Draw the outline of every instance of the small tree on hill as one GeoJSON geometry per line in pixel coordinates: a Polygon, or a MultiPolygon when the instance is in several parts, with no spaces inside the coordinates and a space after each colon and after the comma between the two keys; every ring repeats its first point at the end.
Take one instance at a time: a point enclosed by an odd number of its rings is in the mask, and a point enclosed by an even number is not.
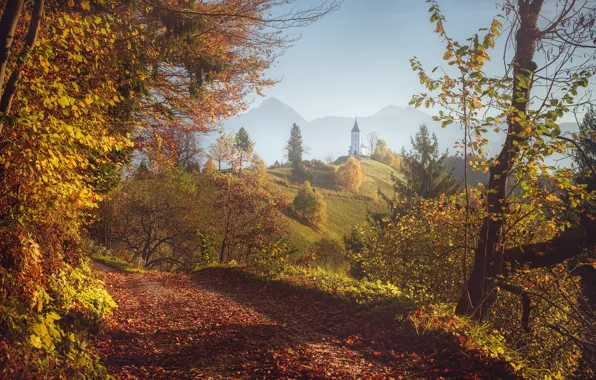
{"type": "Polygon", "coordinates": [[[209,150],[210,155],[218,162],[218,170],[221,171],[221,167],[222,161],[224,162],[231,159],[233,152],[233,145],[230,138],[225,135],[220,135],[214,144],[210,145],[209,150]]]}
{"type": "Polygon", "coordinates": [[[259,181],[263,184],[267,177],[267,166],[265,162],[261,156],[257,154],[254,154],[251,159],[251,168],[255,173],[259,181]]]}
{"type": "Polygon", "coordinates": [[[367,145],[368,150],[368,154],[371,156],[374,154],[378,139],[377,133],[373,131],[372,133],[367,134],[367,138],[368,146],[367,145]]]}
{"type": "Polygon", "coordinates": [[[299,191],[293,202],[293,208],[302,218],[316,225],[323,223],[326,219],[326,203],[321,194],[315,191],[307,180],[299,191]]]}
{"type": "Polygon", "coordinates": [[[296,167],[302,162],[304,150],[302,137],[300,128],[295,122],[291,128],[291,134],[286,146],[287,156],[288,160],[296,167]]]}
{"type": "Polygon", "coordinates": [[[254,147],[254,142],[250,138],[246,130],[242,127],[235,136],[234,147],[236,151],[236,156],[234,161],[234,165],[237,169],[240,176],[242,173],[242,168],[245,162],[249,161],[252,155],[254,147]]]}
{"type": "Polygon", "coordinates": [[[399,171],[403,176],[403,180],[396,178],[394,182],[395,189],[398,194],[409,199],[419,197],[427,199],[431,198],[435,198],[443,194],[450,195],[456,193],[460,187],[460,185],[453,175],[453,170],[447,171],[445,165],[448,156],[447,152],[442,155],[439,154],[438,141],[436,135],[430,135],[427,126],[423,124],[415,136],[411,141],[414,149],[408,153],[402,150],[402,161],[399,167],[399,171]]]}
{"type": "Polygon", "coordinates": [[[209,156],[203,168],[203,173],[208,174],[210,174],[216,171],[216,167],[214,162],[212,158],[209,156]]]}
{"type": "Polygon", "coordinates": [[[353,190],[357,190],[360,186],[362,182],[363,177],[362,168],[360,163],[357,159],[352,156],[350,156],[347,161],[336,170],[334,177],[335,182],[339,185],[347,188],[353,190]]]}
{"type": "Polygon", "coordinates": [[[381,139],[377,139],[377,141],[373,152],[371,158],[378,161],[382,161],[383,158],[386,154],[388,150],[387,142],[385,140],[381,139]]]}

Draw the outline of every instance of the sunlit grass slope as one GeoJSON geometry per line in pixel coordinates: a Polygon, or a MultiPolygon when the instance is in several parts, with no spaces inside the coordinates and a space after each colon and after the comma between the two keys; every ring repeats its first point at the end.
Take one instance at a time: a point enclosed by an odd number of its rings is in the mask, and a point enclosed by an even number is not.
{"type": "MultiPolygon", "coordinates": [[[[373,212],[385,210],[386,206],[376,193],[379,188],[386,194],[392,194],[393,188],[391,177],[392,173],[397,174],[394,169],[382,163],[366,158],[362,158],[361,162],[363,170],[363,182],[358,192],[351,192],[336,186],[333,182],[333,172],[315,168],[309,169],[313,178],[311,183],[315,189],[323,194],[327,203],[327,219],[321,227],[313,227],[305,224],[290,214],[287,215],[288,228],[286,238],[291,247],[304,250],[319,240],[326,237],[341,242],[345,234],[349,233],[354,226],[365,221],[369,210],[373,212]]],[[[292,181],[290,168],[269,169],[270,180],[274,187],[292,200],[302,185],[292,181]]]]}

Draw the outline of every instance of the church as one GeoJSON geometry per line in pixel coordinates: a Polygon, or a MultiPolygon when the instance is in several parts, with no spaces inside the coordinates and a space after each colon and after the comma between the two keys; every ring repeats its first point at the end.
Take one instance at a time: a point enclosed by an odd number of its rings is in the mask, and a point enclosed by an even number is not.
{"type": "Polygon", "coordinates": [[[361,141],[360,130],[358,124],[357,118],[356,117],[354,125],[351,131],[351,144],[348,155],[354,155],[358,156],[362,155],[366,155],[366,147],[362,145],[361,141]]]}

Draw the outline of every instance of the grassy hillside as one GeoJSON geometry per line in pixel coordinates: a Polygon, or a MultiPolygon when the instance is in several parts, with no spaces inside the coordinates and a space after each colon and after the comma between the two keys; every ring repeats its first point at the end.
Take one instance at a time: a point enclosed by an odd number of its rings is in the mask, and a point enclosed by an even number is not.
{"type": "MultiPolygon", "coordinates": [[[[333,182],[333,171],[313,167],[309,169],[313,178],[311,183],[315,189],[323,194],[327,203],[327,220],[323,225],[317,228],[305,224],[290,214],[287,215],[288,226],[287,237],[289,245],[302,251],[323,238],[329,238],[341,242],[345,234],[350,232],[354,226],[366,220],[368,211],[383,211],[386,206],[377,196],[377,189],[380,188],[384,193],[392,194],[391,174],[396,172],[385,164],[362,157],[361,162],[364,176],[362,184],[358,192],[351,192],[336,186],[333,182]]],[[[290,168],[269,169],[271,182],[277,191],[284,193],[289,199],[293,199],[303,184],[292,181],[290,168]]]]}

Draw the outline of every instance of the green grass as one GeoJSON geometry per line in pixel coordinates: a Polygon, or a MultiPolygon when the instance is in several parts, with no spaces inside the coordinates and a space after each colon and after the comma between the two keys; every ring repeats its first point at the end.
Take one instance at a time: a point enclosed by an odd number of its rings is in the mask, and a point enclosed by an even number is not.
{"type": "Polygon", "coordinates": [[[358,280],[345,274],[330,271],[317,267],[308,268],[287,264],[279,271],[271,272],[264,268],[253,267],[244,269],[264,280],[284,282],[298,287],[324,293],[350,303],[369,307],[390,304],[398,305],[408,311],[413,310],[415,303],[403,295],[401,291],[394,285],[380,281],[358,280]]]}
{"type": "MultiPolygon", "coordinates": [[[[396,172],[390,167],[384,164],[364,157],[361,161],[363,172],[363,182],[358,192],[354,193],[337,186],[333,183],[333,172],[328,170],[313,168],[309,169],[313,177],[311,184],[324,195],[327,205],[327,221],[318,227],[308,226],[289,216],[287,218],[288,225],[286,238],[290,247],[303,251],[321,239],[329,238],[342,243],[344,235],[349,234],[352,228],[366,220],[368,211],[377,212],[385,210],[386,206],[382,200],[378,199],[377,192],[379,187],[385,194],[392,194],[393,189],[391,174],[396,172]]],[[[295,197],[302,184],[291,182],[291,168],[269,169],[270,180],[276,190],[291,199],[295,197]]]]}
{"type": "Polygon", "coordinates": [[[382,192],[389,195],[393,194],[393,184],[391,180],[391,174],[398,175],[396,171],[387,165],[371,159],[362,159],[361,163],[364,173],[363,182],[359,190],[363,195],[374,196],[377,194],[377,189],[380,188],[382,192]]]}
{"type": "Polygon", "coordinates": [[[146,270],[135,266],[117,257],[99,254],[95,254],[92,259],[105,265],[116,269],[122,271],[130,273],[139,273],[146,272],[146,270]]]}

